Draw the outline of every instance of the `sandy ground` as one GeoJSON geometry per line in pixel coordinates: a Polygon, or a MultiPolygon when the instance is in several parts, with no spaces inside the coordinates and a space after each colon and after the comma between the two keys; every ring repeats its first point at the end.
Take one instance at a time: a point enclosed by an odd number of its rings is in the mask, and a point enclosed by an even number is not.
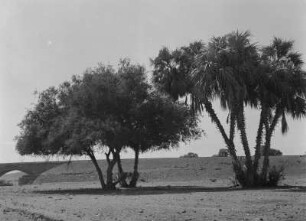
{"type": "MultiPolygon", "coordinates": [[[[125,220],[129,221],[151,220],[165,220],[169,221],[184,220],[215,221],[228,220],[237,221],[241,220],[258,221],[304,221],[306,216],[306,156],[281,156],[283,157],[271,157],[272,165],[285,165],[285,180],[281,182],[282,187],[271,189],[260,189],[244,190],[231,188],[233,173],[230,160],[225,158],[171,159],[140,159],[140,187],[132,190],[125,189],[109,192],[101,191],[94,168],[90,161],[79,161],[66,165],[61,165],[42,174],[32,185],[5,187],[0,187],[0,221],[13,221],[17,220],[24,221],[36,220],[45,221],[56,221],[60,220],[67,221],[92,221],[125,220]]],[[[123,160],[124,167],[128,172],[133,166],[133,160],[123,160]]],[[[105,169],[105,161],[101,161],[101,166],[105,169]]],[[[13,175],[11,179],[17,179],[13,175]]]]}
{"type": "Polygon", "coordinates": [[[140,188],[129,190],[124,189],[111,192],[101,192],[97,182],[52,183],[48,184],[5,187],[0,187],[0,221],[7,221],[19,220],[23,221],[36,220],[48,221],[61,220],[70,221],[86,220],[90,221],[107,220],[129,220],[133,221],[142,220],[234,220],[265,220],[270,221],[279,220],[305,221],[306,213],[306,187],[282,187],[273,189],[247,190],[239,190],[226,187],[212,187],[217,185],[211,181],[187,181],[189,182],[140,183],[140,188]]]}

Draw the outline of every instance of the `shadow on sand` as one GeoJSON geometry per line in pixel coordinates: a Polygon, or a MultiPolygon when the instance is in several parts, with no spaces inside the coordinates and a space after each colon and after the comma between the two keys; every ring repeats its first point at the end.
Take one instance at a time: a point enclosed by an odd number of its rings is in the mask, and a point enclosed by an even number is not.
{"type": "Polygon", "coordinates": [[[213,187],[191,186],[151,186],[153,187],[148,187],[126,188],[128,189],[122,188],[114,190],[103,190],[99,188],[93,188],[71,189],[44,190],[38,191],[40,190],[34,191],[34,193],[45,194],[58,194],[81,195],[149,195],[170,194],[180,194],[202,192],[220,192],[237,191],[260,190],[282,191],[291,192],[306,192],[306,186],[283,186],[271,188],[257,188],[245,189],[237,187],[213,187]]]}

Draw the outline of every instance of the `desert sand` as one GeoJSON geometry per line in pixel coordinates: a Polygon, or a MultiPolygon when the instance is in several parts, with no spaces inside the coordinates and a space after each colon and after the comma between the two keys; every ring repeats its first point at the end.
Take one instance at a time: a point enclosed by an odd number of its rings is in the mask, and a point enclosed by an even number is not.
{"type": "MultiPolygon", "coordinates": [[[[209,169],[200,169],[202,160],[182,159],[176,162],[172,161],[171,171],[168,167],[169,163],[159,164],[159,173],[161,177],[156,176],[156,171],[150,165],[143,160],[141,168],[145,176],[136,189],[119,189],[115,191],[105,192],[101,191],[97,181],[89,181],[63,182],[63,177],[59,176],[62,182],[46,182],[42,179],[31,185],[0,187],[0,220],[6,221],[19,220],[25,221],[34,220],[46,220],[50,221],[59,220],[70,221],[86,220],[90,221],[107,220],[206,220],[259,220],[274,221],[284,220],[301,221],[306,219],[306,177],[301,172],[305,167],[305,157],[295,158],[292,162],[298,159],[301,171],[297,174],[289,176],[282,182],[282,186],[275,188],[243,190],[231,187],[231,183],[224,173],[229,170],[225,166],[217,170],[217,176],[213,173],[207,172],[206,177],[201,175],[201,171],[214,171],[209,169]],[[175,173],[172,168],[177,168],[177,177],[173,177],[167,172],[175,173]],[[184,165],[185,170],[182,171],[178,165],[184,165]],[[191,176],[189,171],[199,171],[191,176]],[[199,165],[193,168],[194,164],[199,165]]],[[[58,168],[48,172],[44,175],[53,174],[55,179],[56,171],[71,174],[71,166],[69,171],[58,168]]],[[[222,160],[213,166],[227,165],[222,160]]],[[[292,169],[288,163],[288,171],[292,169]]],[[[292,163],[291,167],[297,166],[292,163]]]]}

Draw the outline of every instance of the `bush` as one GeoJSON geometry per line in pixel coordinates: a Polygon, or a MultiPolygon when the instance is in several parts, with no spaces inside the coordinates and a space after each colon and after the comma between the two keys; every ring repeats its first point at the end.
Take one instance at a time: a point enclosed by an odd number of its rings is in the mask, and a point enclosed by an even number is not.
{"type": "Polygon", "coordinates": [[[276,168],[274,165],[269,171],[268,176],[268,180],[266,185],[269,186],[274,187],[278,185],[280,181],[284,179],[284,168],[282,165],[280,168],[276,168]]]}
{"type": "Polygon", "coordinates": [[[269,152],[269,156],[282,156],[283,155],[281,151],[276,149],[272,149],[272,147],[269,152]]]}
{"type": "Polygon", "coordinates": [[[228,157],[229,156],[229,152],[228,149],[220,149],[218,155],[220,157],[228,157]]]}
{"type": "Polygon", "coordinates": [[[266,187],[276,187],[278,186],[280,181],[284,179],[284,166],[282,166],[278,168],[275,166],[269,169],[268,175],[267,179],[261,179],[259,175],[260,174],[257,174],[257,178],[255,178],[255,182],[254,184],[250,186],[248,183],[248,179],[247,178],[248,174],[246,168],[242,168],[244,169],[240,172],[239,173],[237,169],[234,164],[235,176],[235,178],[232,182],[234,186],[240,186],[248,188],[249,187],[259,186],[266,187]]]}
{"type": "MultiPolygon", "coordinates": [[[[269,156],[282,156],[283,154],[280,150],[276,149],[270,148],[269,152],[269,156]]],[[[263,156],[265,146],[261,146],[261,153],[263,156]]]]}
{"type": "Polygon", "coordinates": [[[33,183],[36,177],[37,176],[31,175],[25,175],[21,177],[20,177],[18,181],[18,185],[22,185],[31,184],[33,183]]]}
{"type": "Polygon", "coordinates": [[[179,157],[182,158],[198,158],[198,154],[190,152],[187,154],[179,157]]]}
{"type": "Polygon", "coordinates": [[[241,170],[239,170],[239,166],[235,164],[233,164],[233,168],[235,173],[235,178],[233,182],[232,182],[234,186],[238,186],[239,185],[243,187],[248,187],[247,176],[247,172],[245,168],[244,168],[241,170]]]}
{"type": "Polygon", "coordinates": [[[4,180],[0,180],[0,186],[12,186],[14,185],[10,182],[4,180]]]}

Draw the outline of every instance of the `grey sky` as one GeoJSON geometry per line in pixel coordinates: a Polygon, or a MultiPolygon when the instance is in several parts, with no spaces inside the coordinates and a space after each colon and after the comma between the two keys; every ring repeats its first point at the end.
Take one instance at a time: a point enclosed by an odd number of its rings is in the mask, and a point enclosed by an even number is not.
{"type": "MultiPolygon", "coordinates": [[[[0,0],[0,100],[1,104],[0,115],[0,163],[24,160],[34,160],[38,159],[21,157],[15,152],[15,143],[12,138],[20,132],[17,126],[35,98],[33,94],[34,90],[43,90],[50,86],[55,86],[65,80],[69,80],[73,74],[80,74],[88,67],[94,66],[99,62],[116,65],[120,57],[130,57],[133,61],[146,65],[149,70],[149,58],[156,56],[159,49],[163,46],[173,48],[188,44],[196,39],[206,41],[214,35],[222,35],[235,30],[251,30],[254,42],[261,44],[268,44],[276,36],[295,41],[295,48],[303,54],[304,61],[306,61],[306,25],[306,1],[300,0],[271,0],[267,1],[229,0],[200,1],[190,0],[115,1],[75,0],[29,0],[25,1],[9,0],[0,0]]],[[[209,119],[204,116],[203,127],[207,135],[200,140],[172,152],[157,152],[144,155],[146,157],[176,157],[190,151],[196,152],[201,156],[210,156],[224,146],[221,137],[209,119]]],[[[303,154],[306,150],[306,121],[289,121],[290,132],[285,137],[281,136],[278,129],[273,140],[273,146],[280,149],[286,154],[303,154]]],[[[257,124],[258,112],[250,110],[248,128],[252,132],[250,139],[254,140],[257,124]]],[[[126,157],[132,156],[127,152],[126,157]]]]}

